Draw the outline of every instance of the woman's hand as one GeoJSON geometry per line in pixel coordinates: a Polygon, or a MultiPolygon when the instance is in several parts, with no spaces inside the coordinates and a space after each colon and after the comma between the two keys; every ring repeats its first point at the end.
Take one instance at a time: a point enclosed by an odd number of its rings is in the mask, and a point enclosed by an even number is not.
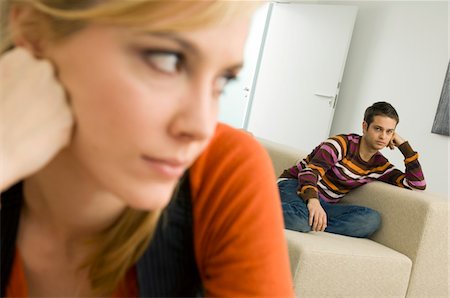
{"type": "Polygon", "coordinates": [[[46,164],[64,147],[70,142],[73,120],[71,111],[66,100],[64,89],[56,79],[53,68],[49,61],[36,59],[26,50],[22,48],[16,48],[0,56],[0,190],[4,190],[13,184],[40,169],[46,164]]]}

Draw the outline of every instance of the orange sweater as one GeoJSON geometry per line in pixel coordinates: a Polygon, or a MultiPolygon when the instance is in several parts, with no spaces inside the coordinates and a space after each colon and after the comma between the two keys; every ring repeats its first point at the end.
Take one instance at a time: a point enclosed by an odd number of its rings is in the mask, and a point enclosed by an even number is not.
{"type": "MultiPolygon", "coordinates": [[[[206,150],[190,169],[191,180],[195,255],[206,296],[239,297],[265,296],[294,297],[288,260],[287,247],[284,236],[281,206],[270,159],[265,151],[249,134],[231,128],[219,123],[215,136],[206,150]]],[[[7,291],[7,297],[27,297],[26,284],[19,255],[17,252],[7,291]]],[[[113,297],[137,296],[136,279],[135,272],[132,267],[124,282],[129,285],[118,289],[113,297]]]]}
{"type": "MultiPolygon", "coordinates": [[[[16,249],[15,257],[11,273],[10,281],[7,288],[6,293],[6,297],[19,297],[23,298],[28,297],[28,287],[26,281],[24,270],[21,257],[19,252],[20,251],[16,249]]],[[[112,298],[138,297],[137,278],[135,268],[133,267],[128,271],[124,280],[118,287],[114,293],[113,292],[112,298]]]]}
{"type": "Polygon", "coordinates": [[[265,150],[249,134],[219,124],[214,138],[207,149],[192,167],[191,178],[194,221],[194,244],[198,266],[205,290],[207,296],[237,297],[241,296],[293,296],[292,285],[286,243],[283,231],[283,223],[280,199],[271,162],[265,150]]]}

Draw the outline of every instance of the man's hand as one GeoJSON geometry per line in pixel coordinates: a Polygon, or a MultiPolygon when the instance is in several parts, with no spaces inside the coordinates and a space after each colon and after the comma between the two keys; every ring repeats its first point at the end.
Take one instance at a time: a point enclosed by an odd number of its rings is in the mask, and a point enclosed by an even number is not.
{"type": "Polygon", "coordinates": [[[401,145],[405,142],[406,142],[400,135],[395,132],[394,133],[388,145],[388,147],[392,150],[401,145]]]}
{"type": "Polygon", "coordinates": [[[307,203],[307,205],[309,212],[309,224],[311,227],[312,231],[324,231],[327,226],[327,217],[326,213],[322,207],[320,203],[319,199],[309,199],[307,203]]]}
{"type": "Polygon", "coordinates": [[[69,143],[73,124],[73,117],[62,86],[55,77],[53,68],[49,61],[36,59],[26,50],[22,48],[16,48],[0,56],[0,186],[0,190],[4,190],[11,185],[42,168],[47,163],[64,147],[69,143]]]}

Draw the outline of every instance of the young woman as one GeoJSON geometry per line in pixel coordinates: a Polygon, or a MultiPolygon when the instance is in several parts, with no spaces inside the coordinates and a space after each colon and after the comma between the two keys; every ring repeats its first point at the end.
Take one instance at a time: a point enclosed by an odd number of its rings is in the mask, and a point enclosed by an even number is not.
{"type": "Polygon", "coordinates": [[[11,41],[0,60],[2,86],[0,135],[2,206],[1,215],[1,296],[18,297],[75,297],[98,296],[110,297],[189,296],[293,296],[279,199],[269,158],[263,149],[247,134],[217,123],[218,99],[227,81],[236,76],[242,63],[242,52],[253,4],[249,2],[221,1],[17,0],[6,5],[11,41]]]}

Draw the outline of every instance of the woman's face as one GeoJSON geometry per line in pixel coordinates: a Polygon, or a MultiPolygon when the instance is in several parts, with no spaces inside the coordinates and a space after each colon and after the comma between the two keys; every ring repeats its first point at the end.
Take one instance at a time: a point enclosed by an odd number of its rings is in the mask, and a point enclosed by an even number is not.
{"type": "Polygon", "coordinates": [[[60,80],[68,92],[76,121],[76,126],[73,140],[67,152],[74,157],[84,171],[105,188],[119,197],[132,207],[149,210],[162,207],[167,203],[178,180],[206,146],[214,133],[217,117],[219,96],[227,80],[236,75],[242,64],[242,54],[248,27],[248,20],[240,20],[226,25],[199,29],[195,31],[171,33],[150,33],[117,26],[91,25],[52,47],[47,47],[47,55],[54,63],[58,71],[60,80]]]}

